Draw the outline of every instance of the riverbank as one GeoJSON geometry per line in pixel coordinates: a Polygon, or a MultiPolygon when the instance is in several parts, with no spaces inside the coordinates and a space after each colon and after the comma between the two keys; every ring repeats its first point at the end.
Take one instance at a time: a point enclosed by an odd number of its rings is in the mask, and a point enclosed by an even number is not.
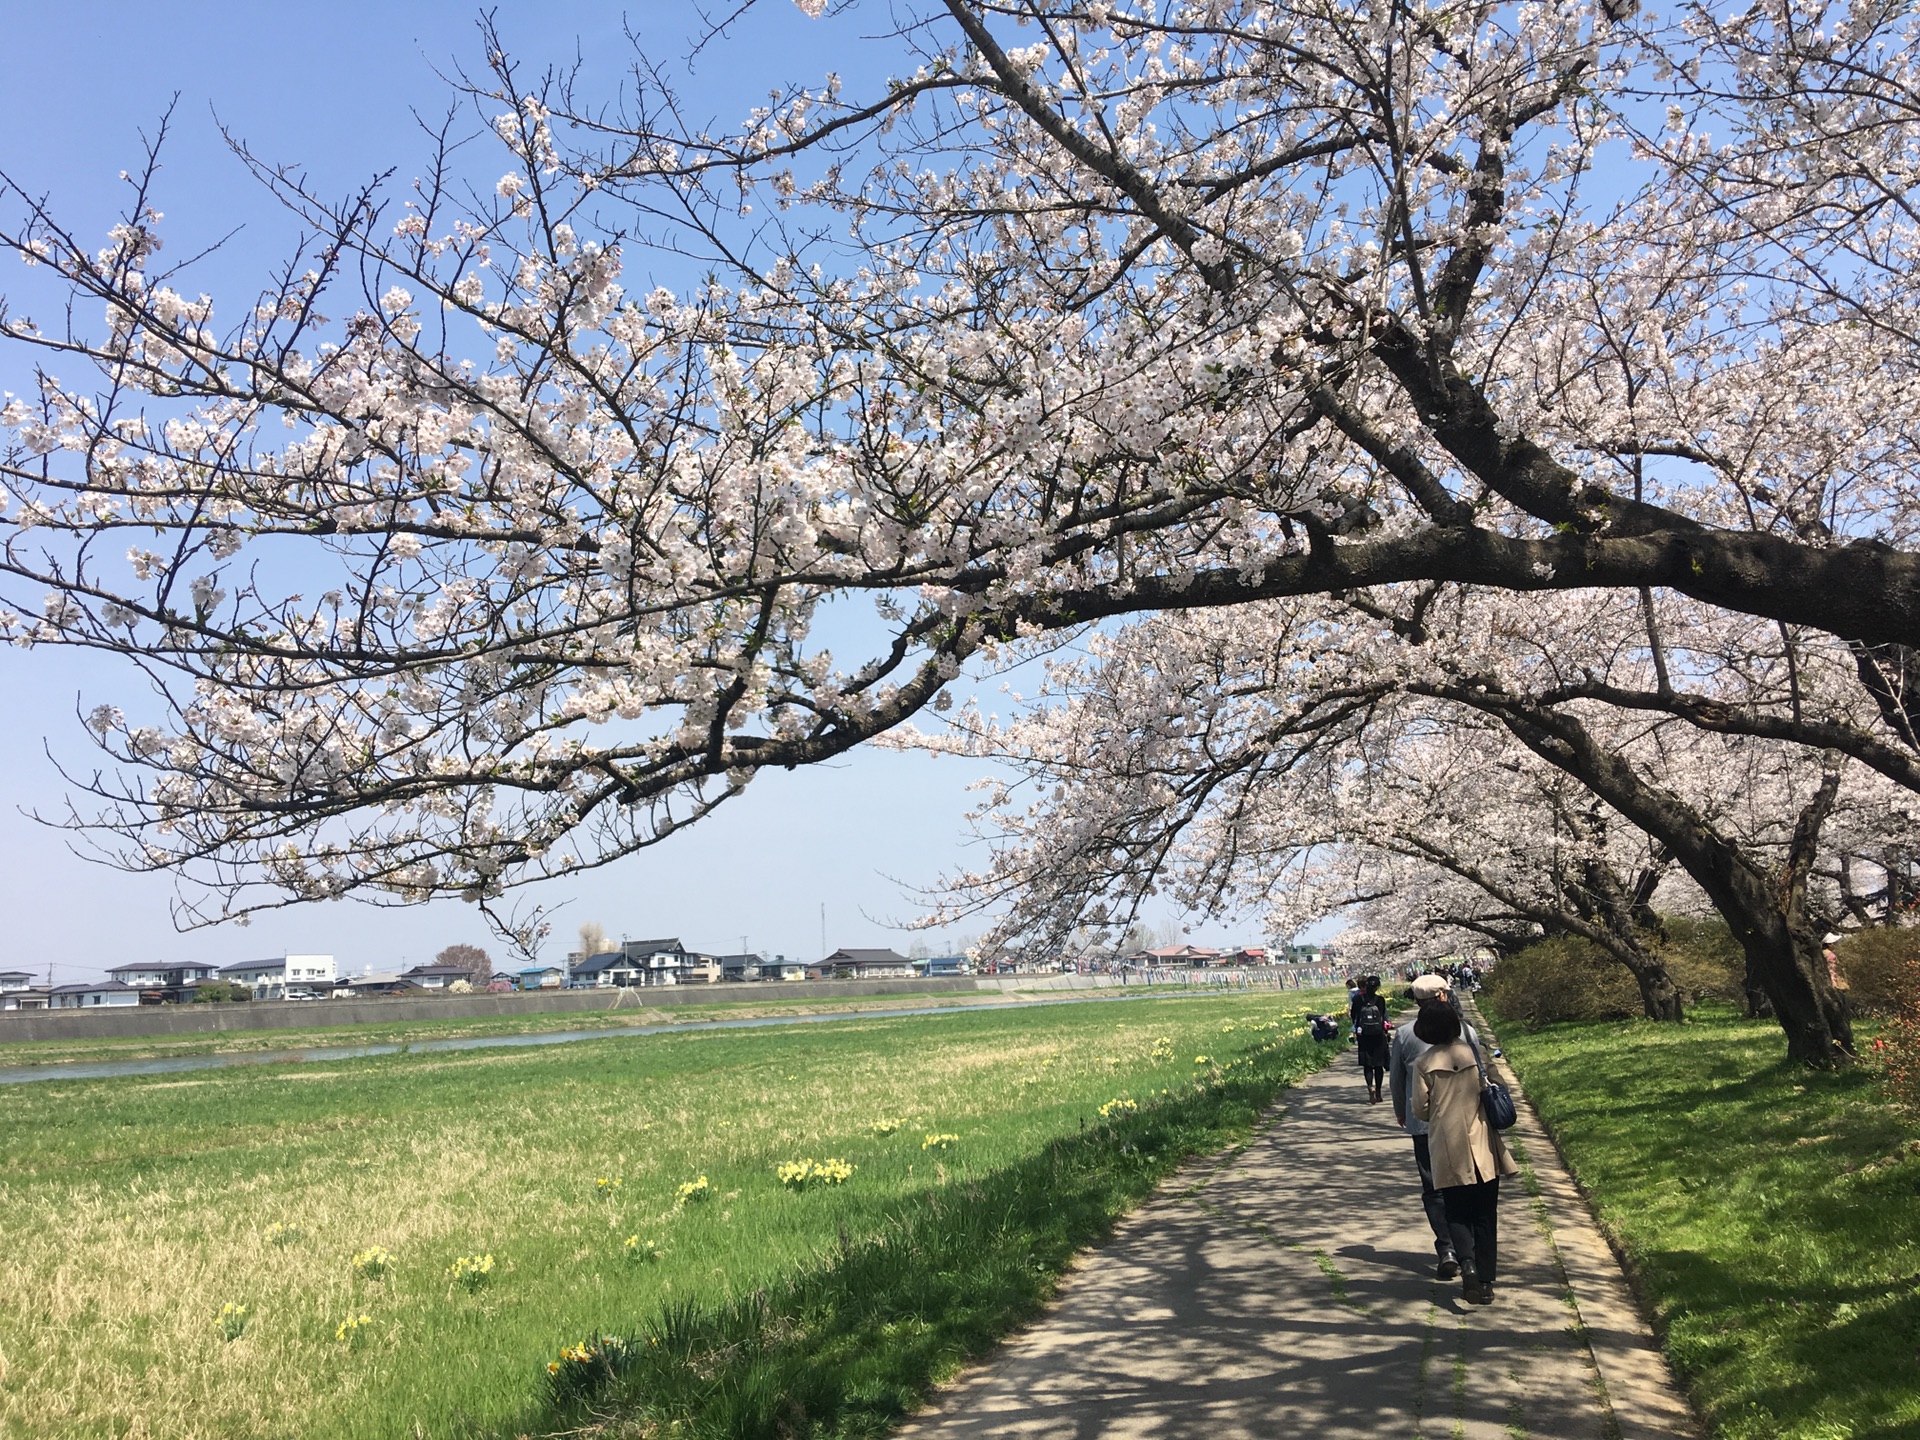
{"type": "Polygon", "coordinates": [[[249,1065],[177,1077],[23,1085],[0,1091],[0,1220],[8,1236],[0,1277],[0,1433],[25,1437],[148,1434],[195,1440],[298,1434],[316,1440],[465,1437],[575,1428],[568,1354],[600,1332],[679,1345],[693,1362],[621,1403],[721,1434],[750,1413],[776,1434],[787,1398],[804,1395],[809,1415],[870,1434],[1040,1305],[1069,1258],[1186,1156],[1243,1135],[1275,1093],[1331,1053],[1304,1038],[1301,1013],[1332,998],[1262,993],[1176,999],[1127,996],[661,1036],[522,1049],[402,1054],[316,1065],[249,1065]],[[798,1180],[779,1167],[816,1161],[798,1180]]]}

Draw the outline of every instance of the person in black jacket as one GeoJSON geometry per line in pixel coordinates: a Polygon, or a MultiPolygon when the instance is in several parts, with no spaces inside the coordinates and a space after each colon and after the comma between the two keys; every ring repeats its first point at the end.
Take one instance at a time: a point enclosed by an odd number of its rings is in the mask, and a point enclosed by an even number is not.
{"type": "Polygon", "coordinates": [[[1370,1103],[1379,1103],[1382,1099],[1382,1086],[1390,1058],[1387,1002],[1380,994],[1380,976],[1369,974],[1361,978],[1358,992],[1350,1003],[1350,1014],[1358,1049],[1358,1057],[1370,1103]]]}

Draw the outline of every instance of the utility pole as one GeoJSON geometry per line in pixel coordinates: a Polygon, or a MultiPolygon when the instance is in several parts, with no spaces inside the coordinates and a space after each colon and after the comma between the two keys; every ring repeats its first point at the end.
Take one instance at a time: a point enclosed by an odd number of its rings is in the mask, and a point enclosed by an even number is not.
{"type": "Polygon", "coordinates": [[[820,907],[820,947],[822,959],[827,955],[826,944],[826,915],[824,901],[820,907]]]}

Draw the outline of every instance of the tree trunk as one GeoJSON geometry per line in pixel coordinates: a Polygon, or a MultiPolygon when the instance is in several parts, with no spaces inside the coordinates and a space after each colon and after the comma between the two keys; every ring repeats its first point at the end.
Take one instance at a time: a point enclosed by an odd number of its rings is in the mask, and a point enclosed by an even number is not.
{"type": "Polygon", "coordinates": [[[1789,1057],[1809,1065],[1827,1067],[1850,1061],[1853,1048],[1852,1031],[1844,998],[1830,986],[1818,936],[1801,916],[1797,924],[1775,911],[1753,914],[1744,927],[1729,915],[1747,958],[1748,972],[1763,990],[1773,1016],[1787,1036],[1789,1057]]]}
{"type": "Polygon", "coordinates": [[[1645,1017],[1655,1020],[1678,1022],[1684,1018],[1684,997],[1657,956],[1647,955],[1643,961],[1626,963],[1633,974],[1640,992],[1645,1017]]]}
{"type": "Polygon", "coordinates": [[[1787,1039],[1789,1058],[1824,1069],[1853,1059],[1852,1032],[1844,1001],[1830,984],[1817,932],[1806,914],[1806,892],[1818,835],[1837,795],[1838,769],[1829,770],[1798,822],[1785,870],[1771,873],[1677,797],[1645,780],[1619,755],[1598,744],[1576,717],[1530,705],[1487,688],[1461,688],[1439,692],[1499,717],[1529,749],[1569,773],[1670,851],[1728,922],[1747,957],[1749,975],[1765,995],[1787,1039]]]}

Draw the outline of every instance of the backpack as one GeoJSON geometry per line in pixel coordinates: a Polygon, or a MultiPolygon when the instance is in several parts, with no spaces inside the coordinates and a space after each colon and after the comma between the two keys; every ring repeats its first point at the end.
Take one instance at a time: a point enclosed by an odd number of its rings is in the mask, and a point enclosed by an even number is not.
{"type": "Polygon", "coordinates": [[[1385,1038],[1387,1022],[1387,1005],[1377,996],[1360,1003],[1356,1010],[1356,1021],[1360,1035],[1365,1038],[1385,1038]]]}

